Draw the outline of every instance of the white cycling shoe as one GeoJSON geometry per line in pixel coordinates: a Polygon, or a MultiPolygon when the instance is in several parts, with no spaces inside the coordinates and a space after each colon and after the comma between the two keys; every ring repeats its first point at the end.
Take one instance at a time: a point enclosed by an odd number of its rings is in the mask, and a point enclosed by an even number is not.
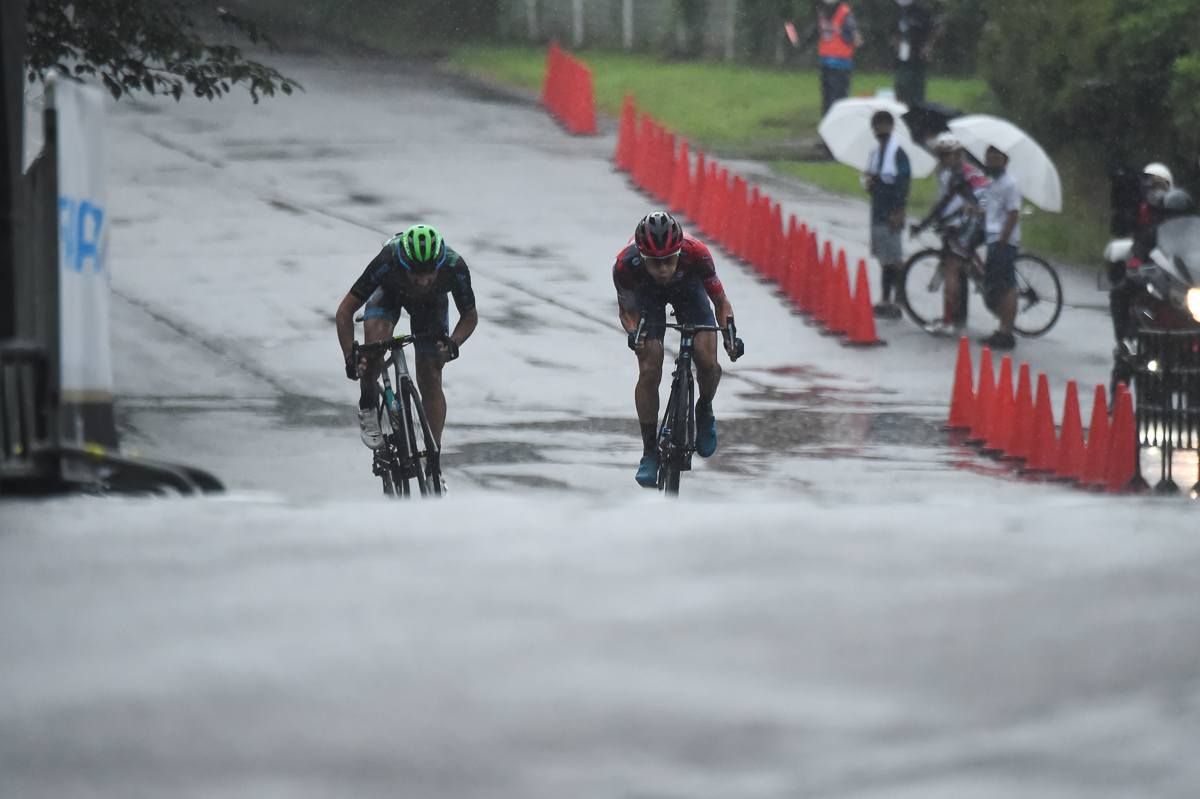
{"type": "Polygon", "coordinates": [[[375,409],[360,409],[358,415],[360,427],[360,435],[364,445],[373,450],[381,448],[383,444],[383,437],[375,409]]]}

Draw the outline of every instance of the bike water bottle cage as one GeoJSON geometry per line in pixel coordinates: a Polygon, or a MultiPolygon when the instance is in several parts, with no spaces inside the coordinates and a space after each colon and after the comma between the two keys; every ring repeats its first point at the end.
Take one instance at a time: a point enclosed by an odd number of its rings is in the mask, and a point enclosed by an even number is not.
{"type": "Polygon", "coordinates": [[[634,245],[643,259],[663,260],[678,254],[681,250],[684,239],[682,228],[669,213],[658,211],[647,215],[639,222],[634,235],[634,245]]]}
{"type": "Polygon", "coordinates": [[[425,273],[436,271],[445,261],[447,252],[443,239],[434,228],[418,223],[393,238],[390,243],[394,246],[396,255],[401,265],[412,272],[425,273]]]}

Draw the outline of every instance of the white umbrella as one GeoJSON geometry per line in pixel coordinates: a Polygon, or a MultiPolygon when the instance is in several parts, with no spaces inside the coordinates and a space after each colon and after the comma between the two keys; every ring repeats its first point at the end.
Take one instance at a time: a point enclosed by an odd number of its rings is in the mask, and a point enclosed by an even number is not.
{"type": "Polygon", "coordinates": [[[936,158],[913,143],[910,132],[901,117],[909,107],[889,97],[850,98],[838,101],[830,108],[818,127],[818,132],[836,161],[866,172],[871,154],[879,145],[871,128],[871,119],[877,111],[889,111],[895,119],[893,135],[899,138],[901,145],[908,157],[913,177],[922,178],[929,176],[937,165],[936,158]]]}
{"type": "Polygon", "coordinates": [[[994,146],[1009,157],[1007,172],[1014,177],[1024,197],[1045,211],[1060,212],[1062,208],[1062,196],[1061,181],[1056,167],[1040,145],[1022,130],[1008,121],[987,115],[966,115],[948,121],[948,127],[970,153],[983,163],[988,146],[994,146]]]}

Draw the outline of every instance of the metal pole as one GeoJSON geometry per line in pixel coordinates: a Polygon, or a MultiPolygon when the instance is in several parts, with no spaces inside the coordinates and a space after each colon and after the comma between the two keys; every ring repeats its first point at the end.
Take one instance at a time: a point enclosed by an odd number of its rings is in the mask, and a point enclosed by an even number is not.
{"type": "Polygon", "coordinates": [[[21,227],[17,219],[24,209],[22,182],[23,103],[25,3],[0,1],[0,113],[0,188],[0,340],[17,336],[17,292],[21,227]]]}
{"type": "Polygon", "coordinates": [[[736,29],[738,10],[738,0],[728,0],[728,12],[725,43],[725,60],[732,61],[735,56],[736,34],[736,29]]]}
{"type": "Polygon", "coordinates": [[[532,41],[536,41],[539,36],[537,9],[537,4],[538,0],[526,0],[526,13],[528,34],[528,38],[532,41]]]}
{"type": "Polygon", "coordinates": [[[577,49],[583,46],[584,38],[584,4],[583,0],[573,0],[573,37],[574,45],[577,49]]]}
{"type": "Polygon", "coordinates": [[[623,0],[622,14],[623,32],[623,42],[626,50],[632,50],[634,42],[634,27],[633,0],[623,0]]]}

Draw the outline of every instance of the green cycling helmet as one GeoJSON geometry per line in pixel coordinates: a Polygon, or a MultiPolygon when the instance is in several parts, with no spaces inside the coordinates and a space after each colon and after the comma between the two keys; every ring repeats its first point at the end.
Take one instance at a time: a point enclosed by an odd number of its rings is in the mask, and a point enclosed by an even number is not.
{"type": "Polygon", "coordinates": [[[429,272],[436,271],[446,259],[446,247],[442,238],[435,229],[427,225],[419,224],[411,227],[392,239],[398,259],[403,266],[413,272],[429,272]]]}

